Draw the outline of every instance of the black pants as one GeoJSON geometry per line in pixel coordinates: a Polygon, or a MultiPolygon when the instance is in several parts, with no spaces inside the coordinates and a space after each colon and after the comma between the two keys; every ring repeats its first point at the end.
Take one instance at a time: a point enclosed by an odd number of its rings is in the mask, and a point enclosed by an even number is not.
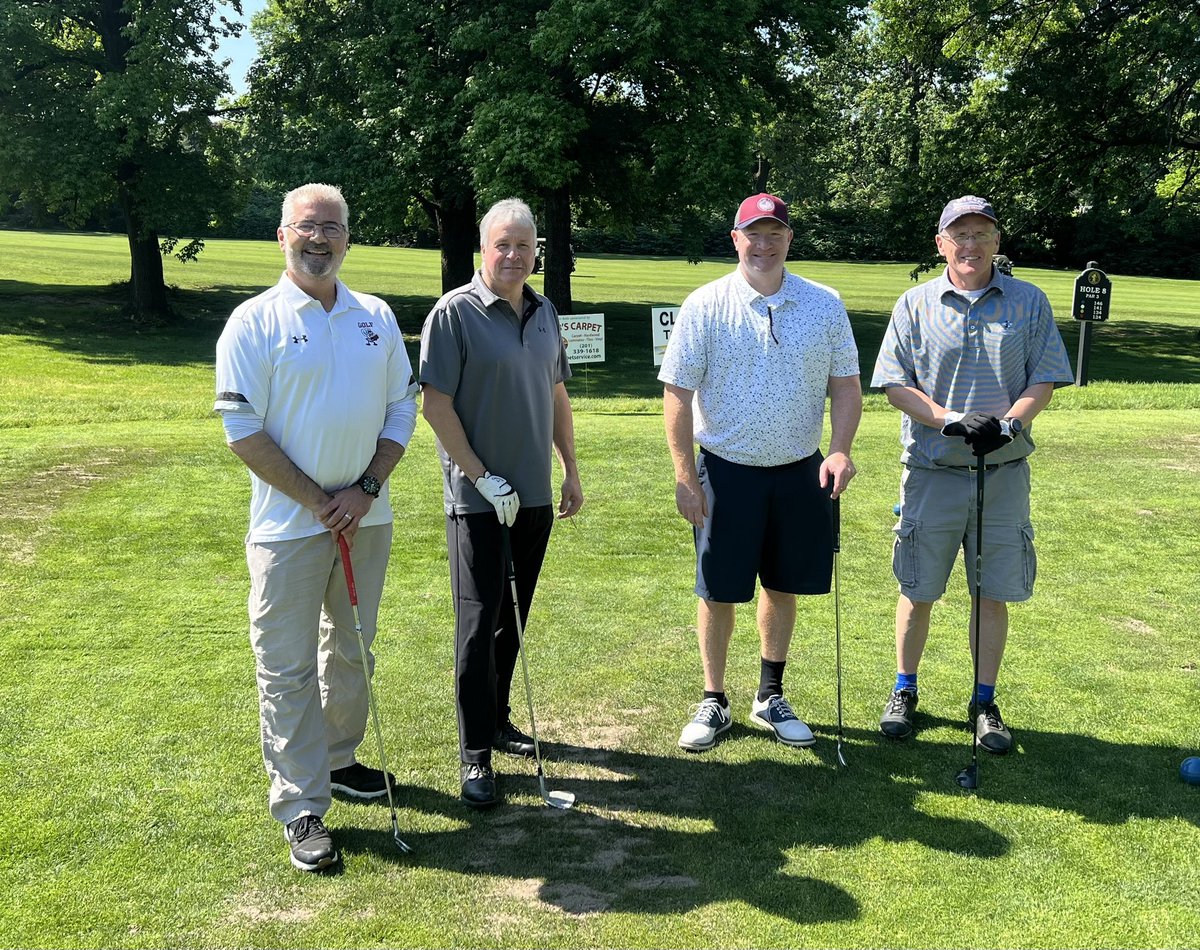
{"type": "MultiPolygon", "coordinates": [[[[494,730],[508,718],[510,689],[519,647],[509,581],[503,555],[501,525],[494,513],[447,516],[447,535],[455,620],[455,680],[461,760],[465,763],[489,764],[494,730]]],[[[510,531],[522,626],[527,618],[554,520],[552,506],[521,508],[510,531]]]]}

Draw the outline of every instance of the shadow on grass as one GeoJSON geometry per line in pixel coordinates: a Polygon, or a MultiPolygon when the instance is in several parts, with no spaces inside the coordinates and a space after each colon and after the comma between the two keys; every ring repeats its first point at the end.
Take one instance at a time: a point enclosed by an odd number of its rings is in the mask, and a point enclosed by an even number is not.
{"type": "MultiPolygon", "coordinates": [[[[792,856],[807,866],[837,852],[880,840],[898,845],[917,845],[956,856],[989,860],[1007,855],[1011,841],[982,821],[946,816],[927,806],[926,796],[938,794],[973,800],[965,809],[975,812],[991,803],[1072,811],[1091,823],[1118,824],[1134,819],[1180,818],[1200,824],[1200,806],[1174,776],[1178,749],[1115,743],[1070,734],[1020,730],[1014,752],[1002,758],[980,753],[980,790],[970,794],[958,788],[954,776],[970,759],[969,735],[959,722],[924,715],[925,740],[890,743],[873,731],[846,730],[847,769],[837,768],[832,726],[816,726],[821,739],[813,751],[796,750],[794,762],[763,760],[734,763],[719,760],[719,753],[656,756],[614,749],[543,745],[551,777],[569,762],[593,767],[601,777],[581,779],[548,778],[548,787],[575,792],[579,804],[571,811],[556,811],[540,804],[532,764],[498,756],[501,790],[509,802],[481,813],[440,792],[412,786],[398,790],[403,815],[414,811],[454,817],[466,827],[429,833],[400,831],[417,853],[402,856],[386,832],[334,823],[338,842],[346,854],[366,853],[427,867],[505,879],[480,900],[543,905],[574,915],[612,912],[677,914],[716,902],[737,900],[789,921],[808,923],[853,920],[862,914],[859,900],[843,887],[787,869],[792,856]],[[961,738],[946,742],[944,726],[961,738]]],[[[721,743],[771,742],[759,732],[736,724],[721,743]]]]}

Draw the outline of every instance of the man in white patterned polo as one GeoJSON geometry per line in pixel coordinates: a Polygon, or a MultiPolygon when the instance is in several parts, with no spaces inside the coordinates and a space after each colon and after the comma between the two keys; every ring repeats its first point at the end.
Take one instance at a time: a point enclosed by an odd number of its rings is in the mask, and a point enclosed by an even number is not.
{"type": "Polygon", "coordinates": [[[750,705],[750,724],[772,732],[779,741],[799,748],[812,745],[816,738],[784,696],[783,676],[796,619],[796,596],[829,593],[832,573],[831,499],[844,491],[856,472],[849,453],[862,411],[858,356],[846,310],[837,292],[788,272],[784,265],[792,237],[787,205],[775,195],[757,194],[740,203],[731,235],[739,262],[735,271],[696,290],[681,305],[658,378],[663,382],[666,434],[675,470],[677,511],[692,525],[697,554],[698,637],[705,682],[701,700],[679,738],[679,746],[692,752],[710,749],[733,722],[724,676],[737,603],[752,602],[758,580],[762,582],[756,612],[761,655],[759,687],[750,705]],[[830,398],[830,440],[828,457],[819,450],[827,393],[830,398]]]}
{"type": "Polygon", "coordinates": [[[947,265],[944,274],[906,292],[897,301],[876,362],[871,385],[885,390],[889,402],[901,411],[902,474],[900,519],[895,528],[893,569],[900,586],[895,625],[898,676],[879,725],[884,735],[901,740],[911,734],[918,700],[917,669],[928,637],[933,603],[942,597],[960,547],[968,564],[975,563],[975,486],[979,456],[984,456],[986,545],[979,612],[979,678],[968,701],[968,721],[974,724],[980,745],[990,752],[1003,755],[1013,742],[995,701],[995,688],[1008,634],[1008,603],[1029,600],[1037,573],[1029,501],[1033,419],[1049,402],[1054,388],[1073,382],[1069,362],[1046,295],[1032,284],[1010,277],[992,264],[1000,239],[997,216],[987,200],[968,194],[947,203],[940,217],[935,242],[947,265]]]}

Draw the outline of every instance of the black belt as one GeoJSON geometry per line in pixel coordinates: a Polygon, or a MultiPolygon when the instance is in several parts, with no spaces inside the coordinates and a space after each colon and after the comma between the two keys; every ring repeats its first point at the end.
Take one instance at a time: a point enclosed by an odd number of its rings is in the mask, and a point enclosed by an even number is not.
{"type": "MultiPolygon", "coordinates": [[[[991,471],[1024,461],[1024,457],[1015,459],[1003,463],[985,464],[983,467],[984,471],[991,471]]],[[[954,470],[973,471],[978,471],[980,466],[976,465],[957,466],[947,465],[937,467],[954,470]]]]}

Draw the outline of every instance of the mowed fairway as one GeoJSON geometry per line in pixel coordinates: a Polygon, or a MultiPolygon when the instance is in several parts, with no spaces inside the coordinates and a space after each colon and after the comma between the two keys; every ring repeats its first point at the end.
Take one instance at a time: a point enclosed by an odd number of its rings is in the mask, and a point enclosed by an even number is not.
{"type": "MultiPolygon", "coordinates": [[[[819,737],[813,750],[786,749],[745,724],[759,669],[751,610],[739,611],[728,682],[736,724],[713,752],[688,756],[674,742],[700,692],[690,534],[677,514],[651,359],[649,307],[673,305],[732,263],[580,256],[574,284],[578,313],[606,313],[608,359],[571,380],[586,507],[555,530],[526,639],[550,787],[574,791],[580,803],[568,813],[542,807],[531,764],[497,756],[506,805],[479,815],[458,804],[451,617],[439,472],[431,433],[423,421],[390,487],[397,532],[380,623],[376,688],[410,857],[393,846],[387,807],[336,801],[326,818],[344,855],[338,874],[304,876],[290,867],[278,827],[268,818],[245,609],[248,481],[211,412],[213,345],[230,308],[278,279],[281,257],[271,242],[212,241],[197,264],[167,263],[181,325],[136,331],[120,324],[114,282],[128,277],[125,238],[0,231],[0,603],[0,894],[0,947],[328,947],[1195,946],[1200,928],[1200,789],[1179,781],[1179,761],[1200,751],[1200,594],[1200,285],[1113,276],[1113,322],[1096,330],[1092,386],[1060,390],[1036,426],[1033,502],[1040,568],[1035,599],[1016,608],[998,697],[1017,741],[1013,755],[981,758],[978,793],[960,791],[953,777],[971,759],[963,713],[970,685],[965,578],[960,564],[939,608],[922,672],[922,713],[915,742],[887,743],[876,724],[893,676],[891,541],[898,477],[898,414],[871,393],[854,453],[861,473],[842,503],[841,609],[847,770],[837,767],[833,597],[804,598],[787,675],[789,697],[819,737]]],[[[350,286],[384,296],[412,335],[439,291],[435,252],[353,247],[342,274],[350,286]]],[[[909,264],[798,263],[796,271],[840,289],[849,306],[867,376],[893,301],[909,285],[909,264]]],[[[1017,265],[1066,316],[1073,274],[1027,270],[1017,265]]],[[[1076,327],[1060,320],[1073,359],[1076,327]]]]}

